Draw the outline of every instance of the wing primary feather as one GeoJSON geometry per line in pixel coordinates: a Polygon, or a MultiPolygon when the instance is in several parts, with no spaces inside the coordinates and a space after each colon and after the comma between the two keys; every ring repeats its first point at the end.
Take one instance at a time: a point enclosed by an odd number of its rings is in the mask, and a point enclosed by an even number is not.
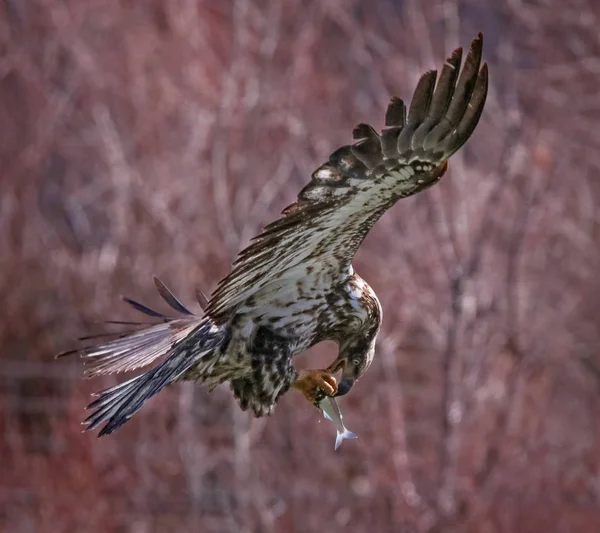
{"type": "Polygon", "coordinates": [[[446,61],[444,65],[435,90],[429,110],[428,116],[437,120],[441,119],[447,110],[451,100],[460,70],[462,55],[462,48],[457,48],[446,61]]]}
{"type": "Polygon", "coordinates": [[[425,151],[433,149],[437,145],[449,134],[457,127],[465,112],[468,105],[478,77],[482,53],[482,37],[481,32],[473,41],[458,80],[450,103],[441,122],[431,130],[424,140],[423,147],[425,151]]]}
{"type": "Polygon", "coordinates": [[[383,155],[381,149],[381,145],[380,141],[374,141],[370,139],[366,139],[359,141],[352,146],[352,150],[355,156],[370,170],[376,167],[381,161],[383,155]]]}
{"type": "Polygon", "coordinates": [[[381,162],[382,156],[381,145],[380,141],[374,141],[370,139],[364,139],[352,146],[352,150],[355,156],[370,170],[376,167],[381,162]]]}
{"type": "Polygon", "coordinates": [[[365,124],[358,124],[353,131],[353,138],[358,141],[351,148],[354,155],[371,170],[377,166],[381,161],[382,157],[381,142],[379,134],[369,125],[365,124]]]}
{"type": "Polygon", "coordinates": [[[379,140],[379,135],[373,127],[368,124],[362,123],[356,125],[353,131],[353,139],[358,140],[364,139],[368,139],[379,140]]]}
{"type": "Polygon", "coordinates": [[[386,112],[385,121],[386,128],[382,130],[381,141],[381,147],[384,158],[394,158],[398,157],[397,144],[397,139],[406,123],[406,107],[403,100],[395,96],[391,100],[386,112]]]}
{"type": "Polygon", "coordinates": [[[385,127],[398,127],[402,128],[406,122],[406,107],[403,100],[393,95],[387,109],[385,119],[385,127]]]}
{"type": "Polygon", "coordinates": [[[488,71],[487,64],[484,64],[481,69],[472,96],[465,112],[459,124],[452,134],[445,139],[440,146],[441,151],[449,156],[456,152],[467,140],[470,136],[479,122],[483,109],[487,94],[488,86],[488,71]]]}
{"type": "Polygon", "coordinates": [[[478,76],[482,53],[482,43],[481,39],[475,39],[473,42],[466,59],[461,73],[451,102],[445,115],[453,125],[457,125],[460,120],[469,101],[475,85],[478,76]]]}
{"type": "Polygon", "coordinates": [[[399,157],[398,148],[397,149],[398,142],[398,138],[402,130],[402,127],[390,127],[382,130],[381,139],[381,147],[382,153],[385,159],[395,159],[399,157]]]}
{"type": "Polygon", "coordinates": [[[158,277],[153,276],[153,281],[160,295],[171,308],[180,313],[190,316],[194,316],[194,314],[185,307],[174,295],[158,277]]]}
{"type": "Polygon", "coordinates": [[[411,101],[406,124],[399,136],[397,142],[397,148],[398,152],[401,156],[405,156],[413,150],[413,135],[416,130],[426,118],[433,95],[437,75],[437,71],[429,71],[422,75],[419,80],[416,87],[411,101]]]}
{"type": "Polygon", "coordinates": [[[434,90],[437,76],[437,71],[433,70],[425,73],[420,77],[416,87],[410,104],[407,121],[407,124],[415,123],[419,123],[424,120],[428,113],[434,90]]]}
{"type": "Polygon", "coordinates": [[[415,131],[412,140],[412,145],[413,151],[422,146],[426,136],[439,122],[443,117],[446,112],[451,101],[455,86],[460,70],[462,54],[462,48],[457,48],[445,62],[432,98],[427,116],[415,131]]]}

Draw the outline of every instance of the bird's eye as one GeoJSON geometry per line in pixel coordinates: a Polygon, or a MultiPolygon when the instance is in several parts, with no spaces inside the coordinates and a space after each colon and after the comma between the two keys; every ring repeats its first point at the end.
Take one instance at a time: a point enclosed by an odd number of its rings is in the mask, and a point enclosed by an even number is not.
{"type": "Polygon", "coordinates": [[[355,366],[359,366],[361,364],[361,360],[357,358],[355,358],[354,360],[353,358],[352,364],[355,366]]]}

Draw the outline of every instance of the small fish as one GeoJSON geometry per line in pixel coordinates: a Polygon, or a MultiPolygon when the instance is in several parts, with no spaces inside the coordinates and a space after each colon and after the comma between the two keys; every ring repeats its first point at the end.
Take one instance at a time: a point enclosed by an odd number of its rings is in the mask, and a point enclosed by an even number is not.
{"type": "Polygon", "coordinates": [[[337,433],[335,444],[335,449],[336,451],[345,439],[356,439],[357,435],[350,431],[344,426],[341,412],[334,397],[327,396],[319,404],[319,406],[322,411],[325,418],[333,423],[336,429],[337,433]]]}

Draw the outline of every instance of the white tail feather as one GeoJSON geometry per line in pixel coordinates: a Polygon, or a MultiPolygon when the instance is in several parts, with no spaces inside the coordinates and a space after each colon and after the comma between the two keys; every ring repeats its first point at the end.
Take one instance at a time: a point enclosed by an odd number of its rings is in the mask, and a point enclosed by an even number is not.
{"type": "Polygon", "coordinates": [[[195,317],[191,319],[176,319],[169,322],[157,324],[145,329],[135,331],[120,338],[111,340],[99,345],[85,348],[81,350],[81,356],[87,366],[84,376],[92,378],[96,376],[130,371],[149,365],[169,351],[173,345],[186,337],[201,323],[201,318],[195,317]]]}

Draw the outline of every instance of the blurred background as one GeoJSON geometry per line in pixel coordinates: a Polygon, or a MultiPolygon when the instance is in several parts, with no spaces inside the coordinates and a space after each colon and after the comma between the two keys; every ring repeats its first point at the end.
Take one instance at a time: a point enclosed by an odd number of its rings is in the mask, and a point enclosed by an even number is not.
{"type": "MultiPolygon", "coordinates": [[[[600,530],[600,272],[599,166],[600,4],[591,0],[458,0],[232,0],[113,0],[0,0],[0,531],[14,533],[36,532],[137,533],[172,531],[217,532],[563,532],[600,530]],[[118,297],[123,294],[160,307],[150,276],[156,274],[190,305],[196,285],[210,293],[248,239],[281,211],[333,149],[350,142],[353,125],[366,121],[381,129],[390,95],[409,98],[421,72],[438,67],[456,46],[467,47],[478,31],[484,32],[484,58],[489,62],[491,83],[486,111],[471,141],[451,160],[450,171],[436,188],[401,202],[373,229],[357,256],[354,267],[378,292],[385,312],[374,365],[341,405],[347,425],[360,436],[333,452],[334,430],[298,393],[288,393],[270,419],[253,420],[239,410],[226,386],[213,391],[187,384],[162,392],[117,433],[100,440],[80,427],[90,393],[119,382],[122,376],[83,382],[78,359],[54,361],[53,354],[76,345],[76,337],[105,330],[101,320],[136,318],[118,297]]],[[[299,360],[300,367],[335,357],[335,345],[323,345],[299,360]]]]}

